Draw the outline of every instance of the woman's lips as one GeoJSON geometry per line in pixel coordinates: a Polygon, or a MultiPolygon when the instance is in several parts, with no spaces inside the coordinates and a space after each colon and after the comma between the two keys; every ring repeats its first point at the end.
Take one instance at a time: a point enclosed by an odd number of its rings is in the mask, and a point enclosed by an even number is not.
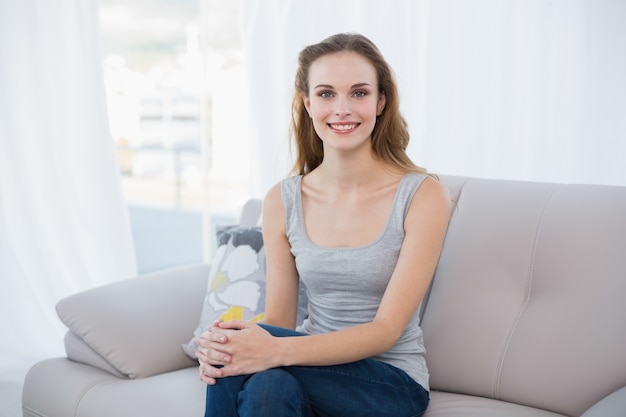
{"type": "Polygon", "coordinates": [[[329,127],[333,130],[338,132],[345,133],[350,132],[357,128],[359,124],[357,123],[328,123],[329,127]]]}

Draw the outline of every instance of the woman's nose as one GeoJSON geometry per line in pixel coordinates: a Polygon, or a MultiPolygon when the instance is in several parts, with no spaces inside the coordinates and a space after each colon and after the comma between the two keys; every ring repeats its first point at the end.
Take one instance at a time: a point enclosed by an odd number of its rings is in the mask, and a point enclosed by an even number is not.
{"type": "Polygon", "coordinates": [[[344,98],[340,98],[336,101],[335,114],[338,116],[350,115],[351,113],[351,109],[349,105],[348,100],[344,98]]]}

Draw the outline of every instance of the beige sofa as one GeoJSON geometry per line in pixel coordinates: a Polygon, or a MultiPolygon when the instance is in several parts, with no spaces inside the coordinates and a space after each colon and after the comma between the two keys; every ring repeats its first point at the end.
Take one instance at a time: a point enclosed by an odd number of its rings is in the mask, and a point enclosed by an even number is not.
{"type": "MultiPolygon", "coordinates": [[[[441,177],[450,188],[456,204],[433,285],[423,305],[423,327],[433,391],[427,417],[626,416],[626,187],[519,182],[452,177],[441,177]]],[[[204,414],[204,386],[198,379],[194,362],[184,355],[180,345],[188,341],[198,321],[209,269],[208,265],[193,265],[144,276],[91,290],[60,301],[57,311],[70,330],[66,337],[67,357],[45,360],[35,365],[26,376],[23,394],[24,416],[33,417],[197,417],[204,414]]],[[[255,223],[260,202],[252,200],[243,213],[243,222],[255,223]]]]}

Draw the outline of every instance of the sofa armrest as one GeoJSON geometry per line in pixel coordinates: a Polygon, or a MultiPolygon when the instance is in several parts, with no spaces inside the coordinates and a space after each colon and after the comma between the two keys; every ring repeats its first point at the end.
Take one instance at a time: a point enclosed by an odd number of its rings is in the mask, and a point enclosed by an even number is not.
{"type": "Polygon", "coordinates": [[[581,415],[581,417],[619,417],[623,416],[626,409],[626,387],[623,387],[604,398],[594,405],[581,415]]]}
{"type": "MultiPolygon", "coordinates": [[[[181,345],[189,341],[198,322],[205,293],[210,266],[206,264],[197,264],[149,274],[103,286],[67,297],[57,303],[57,312],[62,322],[97,355],[118,372],[131,378],[142,378],[195,365],[194,361],[184,354],[181,345]]],[[[89,355],[77,355],[75,351],[68,350],[68,358],[82,362],[89,361],[89,355]]],[[[103,369],[102,361],[87,364],[103,369]]]]}
{"type": "Polygon", "coordinates": [[[119,378],[127,378],[128,376],[123,374],[113,367],[109,362],[96,352],[79,337],[73,331],[69,330],[66,334],[64,340],[66,355],[69,360],[108,372],[110,374],[119,378]]]}

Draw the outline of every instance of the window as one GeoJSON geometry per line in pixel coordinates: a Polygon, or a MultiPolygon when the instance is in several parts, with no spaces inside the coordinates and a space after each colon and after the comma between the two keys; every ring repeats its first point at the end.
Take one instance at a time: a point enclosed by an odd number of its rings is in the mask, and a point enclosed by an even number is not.
{"type": "Polygon", "coordinates": [[[229,0],[99,0],[104,74],[111,134],[116,146],[125,197],[129,207],[140,272],[208,259],[213,244],[211,237],[214,224],[234,222],[234,216],[250,194],[247,134],[247,103],[239,21],[239,2],[229,0]],[[161,254],[154,247],[156,242],[161,242],[161,254]],[[189,221],[181,223],[180,219],[184,214],[189,221]]]}

